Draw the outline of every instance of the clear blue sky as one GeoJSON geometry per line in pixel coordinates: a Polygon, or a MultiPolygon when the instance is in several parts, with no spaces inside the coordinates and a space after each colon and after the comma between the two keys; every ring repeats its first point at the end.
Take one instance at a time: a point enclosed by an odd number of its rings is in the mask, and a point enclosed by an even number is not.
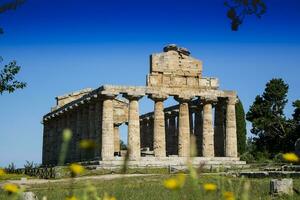
{"type": "MultiPolygon", "coordinates": [[[[4,59],[3,64],[15,59],[23,68],[17,78],[25,81],[29,84],[26,89],[18,91],[13,94],[3,94],[0,98],[0,166],[6,166],[9,162],[13,162],[20,166],[27,160],[41,163],[42,135],[41,117],[55,104],[54,97],[72,91],[88,87],[95,88],[103,84],[144,85],[146,75],[149,69],[149,55],[154,52],[160,52],[165,44],[174,43],[186,47],[191,51],[193,56],[202,60],[204,64],[204,75],[220,78],[221,89],[232,89],[237,91],[247,111],[257,94],[261,94],[267,81],[274,77],[281,77],[290,85],[289,96],[289,102],[285,111],[289,117],[292,112],[291,102],[299,98],[300,75],[300,2],[296,0],[266,0],[268,7],[267,13],[260,20],[253,16],[247,18],[238,32],[232,32],[226,14],[226,9],[222,0],[187,0],[183,1],[165,0],[132,0],[90,1],[66,0],[62,1],[29,0],[16,11],[11,11],[0,15],[0,26],[4,28],[5,34],[0,37],[0,54],[4,59]]],[[[143,98],[140,105],[141,113],[152,110],[153,105],[150,99],[143,98]]],[[[123,139],[126,133],[122,133],[123,139]]]]}

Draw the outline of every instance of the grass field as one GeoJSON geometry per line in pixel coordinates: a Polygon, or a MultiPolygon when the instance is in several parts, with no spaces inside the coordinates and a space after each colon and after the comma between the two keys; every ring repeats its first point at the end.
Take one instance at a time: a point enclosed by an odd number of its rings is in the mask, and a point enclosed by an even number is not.
{"type": "MultiPolygon", "coordinates": [[[[235,199],[261,200],[300,199],[300,195],[295,194],[290,197],[285,196],[279,197],[271,197],[269,194],[269,179],[254,179],[232,178],[215,175],[202,175],[197,179],[197,183],[190,179],[188,179],[182,189],[178,190],[167,190],[163,185],[164,180],[173,176],[171,175],[156,175],[152,176],[123,178],[111,180],[80,180],[72,183],[72,179],[57,183],[37,184],[28,186],[27,191],[32,191],[38,195],[39,199],[43,199],[41,198],[46,195],[48,200],[63,200],[70,194],[70,190],[74,192],[75,196],[81,197],[77,199],[93,200],[91,193],[96,192],[100,197],[105,193],[115,196],[117,199],[144,200],[163,200],[170,199],[179,200],[220,199],[224,199],[223,194],[226,191],[232,191],[235,195],[235,199]],[[217,185],[218,189],[215,191],[208,192],[204,190],[202,186],[205,183],[213,183],[217,185]],[[250,183],[250,189],[246,191],[244,187],[245,183],[246,182],[250,183]]],[[[300,179],[294,179],[294,188],[300,190],[300,179]]],[[[7,195],[1,191],[0,196],[1,200],[9,199],[7,195]]]]}

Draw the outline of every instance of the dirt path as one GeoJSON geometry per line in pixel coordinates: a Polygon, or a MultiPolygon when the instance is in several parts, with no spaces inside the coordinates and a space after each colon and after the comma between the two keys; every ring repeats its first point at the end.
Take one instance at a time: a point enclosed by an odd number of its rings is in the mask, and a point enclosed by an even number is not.
{"type": "MultiPolygon", "coordinates": [[[[76,181],[83,180],[111,180],[121,178],[133,177],[152,176],[157,174],[108,174],[106,175],[101,175],[89,176],[79,177],[75,178],[76,181]]],[[[8,180],[0,183],[0,188],[3,184],[8,183],[12,183],[20,185],[21,185],[42,184],[47,183],[64,182],[70,180],[70,178],[65,178],[61,179],[55,179],[51,180],[47,179],[36,179],[12,180],[8,180]]]]}

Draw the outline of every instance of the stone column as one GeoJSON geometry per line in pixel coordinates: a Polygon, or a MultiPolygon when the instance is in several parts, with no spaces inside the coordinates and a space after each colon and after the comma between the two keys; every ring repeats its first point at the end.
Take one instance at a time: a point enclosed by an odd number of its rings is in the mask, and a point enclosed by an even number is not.
{"type": "Polygon", "coordinates": [[[176,100],[180,103],[179,108],[179,126],[178,145],[178,153],[179,157],[189,157],[190,155],[190,130],[189,111],[189,107],[188,103],[190,99],[184,98],[176,98],[176,100]]]}
{"type": "Polygon", "coordinates": [[[71,161],[69,162],[76,162],[76,114],[74,110],[72,110],[70,114],[70,126],[72,133],[72,137],[70,145],[71,147],[70,153],[71,155],[70,157],[71,161]]]}
{"type": "Polygon", "coordinates": [[[117,153],[117,155],[120,155],[120,137],[119,126],[122,124],[114,124],[114,153],[117,153]]]}
{"type": "Polygon", "coordinates": [[[203,132],[202,147],[202,151],[203,157],[214,157],[214,133],[213,124],[212,105],[212,101],[208,100],[204,100],[203,103],[203,132]]]}
{"type": "MultiPolygon", "coordinates": [[[[66,121],[66,122],[64,130],[68,130],[67,129],[72,131],[71,122],[71,116],[72,118],[71,112],[73,112],[69,110],[65,113],[66,121]]],[[[72,160],[72,137],[70,142],[69,140],[69,142],[66,158],[65,163],[70,163],[72,160]]]]}
{"type": "MultiPolygon", "coordinates": [[[[92,141],[95,141],[96,137],[96,131],[95,114],[95,103],[94,101],[90,101],[89,103],[88,112],[88,129],[87,138],[92,141]]],[[[91,148],[92,149],[87,149],[87,156],[88,160],[95,160],[95,149],[91,148]]]]}
{"type": "Polygon", "coordinates": [[[113,95],[106,95],[104,100],[103,101],[102,120],[102,147],[101,154],[102,160],[113,160],[114,156],[114,138],[113,109],[113,99],[116,97],[113,95]]]}
{"type": "Polygon", "coordinates": [[[99,99],[97,99],[95,105],[95,129],[96,133],[95,138],[95,152],[95,158],[96,160],[100,160],[100,157],[102,148],[100,148],[102,143],[102,109],[103,109],[101,100],[99,99]]]}
{"type": "Polygon", "coordinates": [[[49,146],[50,148],[49,141],[50,143],[49,138],[50,140],[49,135],[49,120],[44,120],[43,123],[43,141],[42,158],[42,164],[45,165],[49,164],[48,156],[49,156],[48,152],[49,146]]]}
{"type": "Polygon", "coordinates": [[[199,105],[199,107],[195,113],[195,124],[194,131],[196,139],[197,151],[198,156],[202,156],[203,155],[202,152],[203,129],[203,123],[202,106],[199,105]]]}
{"type": "Polygon", "coordinates": [[[79,107],[76,111],[76,133],[74,133],[76,146],[75,148],[76,148],[75,152],[76,152],[75,160],[78,162],[79,161],[81,161],[81,150],[79,144],[81,139],[82,129],[82,109],[80,108],[79,107]]]}
{"type": "MultiPolygon", "coordinates": [[[[82,133],[81,131],[82,136],[81,140],[87,140],[89,137],[89,105],[85,103],[86,104],[82,105],[82,110],[83,108],[82,115],[82,133]]],[[[84,161],[88,160],[89,154],[89,152],[85,149],[81,149],[82,154],[80,155],[82,155],[81,160],[84,161]]]]}
{"type": "Polygon", "coordinates": [[[155,102],[154,105],[154,123],[153,140],[153,145],[154,153],[155,157],[166,157],[166,138],[165,133],[166,135],[165,128],[165,123],[164,108],[163,101],[166,100],[166,97],[161,97],[155,96],[154,98],[153,94],[150,98],[155,102]]]}
{"type": "Polygon", "coordinates": [[[95,126],[95,104],[94,102],[90,102],[89,107],[89,114],[88,112],[89,118],[88,116],[89,122],[89,129],[88,138],[94,140],[95,138],[96,127],[95,126]]]}
{"type": "Polygon", "coordinates": [[[126,96],[123,96],[129,100],[129,105],[128,124],[128,144],[129,156],[129,160],[139,160],[141,156],[140,137],[140,129],[139,110],[139,106],[138,101],[141,97],[142,96],[124,95],[126,96]]]}
{"type": "Polygon", "coordinates": [[[169,129],[168,133],[170,136],[170,138],[172,138],[169,145],[170,147],[170,154],[173,155],[177,154],[176,148],[177,144],[176,139],[177,139],[176,134],[176,115],[171,112],[169,119],[169,129]]]}
{"type": "Polygon", "coordinates": [[[235,106],[237,99],[234,97],[230,97],[227,102],[226,117],[226,129],[225,152],[225,156],[228,157],[236,157],[238,156],[237,151],[237,142],[236,123],[236,117],[235,106]]]}
{"type": "Polygon", "coordinates": [[[152,116],[148,117],[146,119],[146,131],[145,129],[146,133],[145,133],[146,135],[146,146],[150,148],[151,152],[153,149],[153,132],[154,120],[152,116]]]}
{"type": "Polygon", "coordinates": [[[214,128],[215,126],[214,132],[215,130],[214,135],[215,152],[215,156],[220,157],[226,155],[224,154],[225,150],[225,139],[224,120],[224,106],[223,102],[219,99],[219,100],[215,107],[215,123],[214,128]]]}

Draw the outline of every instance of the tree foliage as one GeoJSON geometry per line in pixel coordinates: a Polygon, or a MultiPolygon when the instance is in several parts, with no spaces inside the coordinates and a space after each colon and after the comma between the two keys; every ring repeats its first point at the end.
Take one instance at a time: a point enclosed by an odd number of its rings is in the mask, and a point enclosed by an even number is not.
{"type": "Polygon", "coordinates": [[[237,139],[238,151],[240,155],[244,153],[246,149],[246,136],[247,132],[246,129],[246,125],[245,114],[242,102],[239,100],[235,107],[236,109],[236,116],[237,134],[237,139]]]}
{"type": "MultiPolygon", "coordinates": [[[[287,119],[284,114],[284,110],[285,106],[288,101],[287,96],[289,86],[281,79],[273,79],[267,83],[265,90],[263,94],[256,97],[254,102],[250,108],[245,118],[252,123],[252,127],[251,132],[256,136],[253,140],[258,150],[262,151],[266,151],[274,156],[277,153],[285,151],[294,151],[294,144],[299,135],[300,134],[296,135],[295,132],[296,124],[295,119],[297,119],[299,110],[295,109],[294,119],[287,119]]],[[[299,101],[294,102],[294,106],[299,106],[299,101]]]]}
{"type": "Polygon", "coordinates": [[[15,79],[16,73],[17,75],[20,70],[20,66],[17,66],[16,61],[12,61],[14,62],[11,62],[7,65],[5,65],[3,70],[0,71],[0,94],[1,94],[6,91],[10,93],[14,92],[17,89],[21,89],[27,86],[25,82],[20,82],[16,80],[15,79]]]}
{"type": "MultiPolygon", "coordinates": [[[[14,10],[20,5],[26,1],[24,0],[15,0],[11,1],[4,3],[1,5],[0,6],[0,14],[1,14],[9,10],[14,10]]],[[[0,34],[3,34],[4,33],[3,28],[0,27],[0,34]]]]}
{"type": "Polygon", "coordinates": [[[249,15],[254,15],[259,18],[261,18],[263,14],[265,14],[267,7],[263,0],[226,0],[224,4],[227,8],[228,6],[227,16],[231,21],[231,28],[233,31],[237,31],[239,27],[243,22],[246,16],[249,15]]]}
{"type": "MultiPolygon", "coordinates": [[[[26,87],[26,83],[15,80],[15,76],[19,73],[20,69],[20,65],[18,67],[16,61],[12,61],[7,65],[5,65],[3,69],[0,72],[0,95],[1,95],[6,91],[10,93],[14,92],[17,89],[21,89],[25,87],[26,87]]],[[[0,7],[0,14],[1,14],[9,10],[14,10],[20,5],[26,1],[24,0],[14,0],[1,4],[0,7]]],[[[0,34],[4,33],[3,29],[0,26],[0,34]]],[[[0,56],[0,61],[2,61],[2,59],[0,56]]]]}

